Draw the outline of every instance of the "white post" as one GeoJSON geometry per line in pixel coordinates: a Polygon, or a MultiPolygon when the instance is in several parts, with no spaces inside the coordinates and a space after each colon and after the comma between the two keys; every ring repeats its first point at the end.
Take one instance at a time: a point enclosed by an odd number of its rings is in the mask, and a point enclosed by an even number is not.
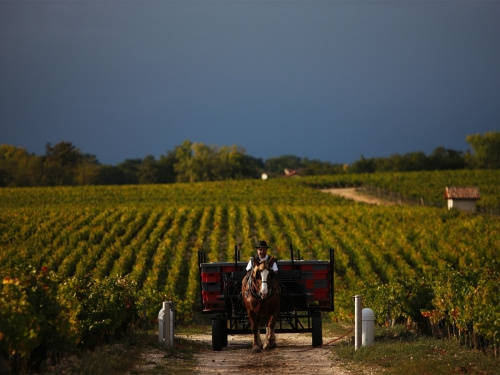
{"type": "Polygon", "coordinates": [[[362,298],[359,294],[354,296],[355,306],[355,350],[357,350],[361,347],[362,337],[362,298]]]}
{"type": "Polygon", "coordinates": [[[175,315],[174,306],[173,302],[168,301],[168,302],[163,301],[162,308],[159,312],[158,317],[158,334],[159,342],[168,346],[174,346],[174,333],[175,315]]]}
{"type": "Polygon", "coordinates": [[[369,308],[364,308],[362,311],[362,346],[368,346],[372,344],[374,340],[374,326],[375,316],[373,310],[369,308]]]}
{"type": "Polygon", "coordinates": [[[174,325],[175,319],[174,306],[173,302],[167,302],[168,323],[166,329],[166,336],[165,338],[167,346],[174,346],[174,325]]]}
{"type": "Polygon", "coordinates": [[[163,302],[162,307],[163,308],[159,311],[158,318],[158,335],[159,343],[164,343],[166,339],[166,328],[165,326],[167,322],[167,302],[163,302]]]}

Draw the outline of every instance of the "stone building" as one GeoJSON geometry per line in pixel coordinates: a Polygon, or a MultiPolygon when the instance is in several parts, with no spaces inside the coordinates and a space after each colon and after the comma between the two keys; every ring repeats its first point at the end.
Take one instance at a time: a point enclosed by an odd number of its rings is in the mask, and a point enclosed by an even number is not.
{"type": "Polygon", "coordinates": [[[464,211],[471,212],[476,212],[476,202],[480,197],[479,188],[475,187],[445,187],[445,199],[447,199],[448,210],[454,208],[464,211]]]}

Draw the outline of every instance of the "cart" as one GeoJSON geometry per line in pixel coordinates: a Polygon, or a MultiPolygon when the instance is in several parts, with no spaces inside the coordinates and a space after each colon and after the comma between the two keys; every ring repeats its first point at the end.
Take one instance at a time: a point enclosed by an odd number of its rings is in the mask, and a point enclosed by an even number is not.
{"type": "MultiPolygon", "coordinates": [[[[275,326],[275,333],[312,333],[312,346],[322,346],[322,330],[321,311],[334,311],[334,280],[333,276],[334,268],[334,251],[329,249],[329,261],[319,260],[300,260],[300,252],[298,260],[294,260],[294,251],[290,246],[290,260],[278,260],[278,278],[281,290],[280,301],[280,314],[275,326]]],[[[234,255],[234,262],[206,262],[206,254],[203,250],[198,252],[200,287],[203,314],[211,314],[212,330],[212,349],[218,351],[227,345],[227,338],[229,334],[247,334],[251,333],[245,308],[241,296],[241,285],[247,262],[240,262],[240,250],[236,245],[234,255]]],[[[265,329],[259,331],[264,334],[265,329]]]]}

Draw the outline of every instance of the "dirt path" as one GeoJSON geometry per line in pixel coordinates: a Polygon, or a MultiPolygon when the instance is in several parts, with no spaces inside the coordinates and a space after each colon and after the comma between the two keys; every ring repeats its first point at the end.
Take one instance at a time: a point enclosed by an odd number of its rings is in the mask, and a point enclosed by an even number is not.
{"type": "Polygon", "coordinates": [[[378,205],[395,205],[396,203],[377,197],[373,196],[361,191],[357,188],[331,188],[329,189],[321,189],[322,192],[328,193],[340,196],[345,198],[350,199],[361,202],[378,205]]]}
{"type": "MultiPolygon", "coordinates": [[[[343,375],[352,373],[347,369],[335,363],[332,357],[332,348],[327,346],[316,348],[311,347],[311,336],[306,334],[277,334],[277,348],[260,353],[251,353],[252,335],[236,335],[228,337],[228,346],[221,351],[216,352],[207,347],[195,354],[196,364],[194,372],[198,374],[281,374],[299,375],[310,374],[320,375],[327,374],[334,374],[343,375]]],[[[211,335],[185,335],[186,339],[193,340],[210,345],[211,335]]],[[[324,343],[328,342],[332,338],[324,337],[324,343]]]]}

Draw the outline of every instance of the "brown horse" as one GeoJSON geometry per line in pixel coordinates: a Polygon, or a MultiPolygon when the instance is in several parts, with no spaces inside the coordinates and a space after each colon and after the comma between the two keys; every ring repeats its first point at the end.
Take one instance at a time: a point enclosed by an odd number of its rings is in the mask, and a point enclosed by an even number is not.
{"type": "Polygon", "coordinates": [[[254,336],[252,351],[259,352],[263,349],[270,349],[276,346],[274,327],[280,311],[280,304],[279,285],[277,275],[272,269],[272,264],[277,260],[271,256],[267,261],[259,263],[258,257],[252,260],[252,268],[243,279],[242,284],[242,297],[247,313],[251,330],[254,336]],[[266,341],[263,347],[260,336],[259,329],[261,324],[266,326],[266,341]]]}

